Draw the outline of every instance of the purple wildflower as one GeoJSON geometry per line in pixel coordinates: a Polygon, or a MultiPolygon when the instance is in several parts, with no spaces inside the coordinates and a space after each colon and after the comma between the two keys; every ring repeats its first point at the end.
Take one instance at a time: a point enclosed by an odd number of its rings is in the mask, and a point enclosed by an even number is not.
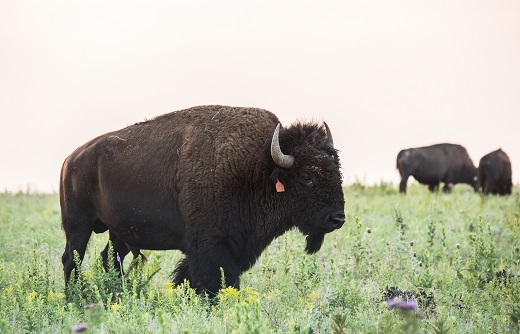
{"type": "Polygon", "coordinates": [[[119,253],[116,253],[117,256],[116,257],[117,261],[120,262],[121,262],[121,257],[120,259],[119,253]]]}
{"type": "Polygon", "coordinates": [[[392,299],[390,299],[386,301],[388,307],[391,308],[397,308],[403,310],[416,310],[417,308],[417,303],[413,300],[392,299]]]}
{"type": "Polygon", "coordinates": [[[388,299],[386,302],[388,307],[391,308],[397,307],[401,302],[402,304],[402,300],[398,299],[388,299]]]}
{"type": "Polygon", "coordinates": [[[150,301],[147,301],[146,306],[149,307],[150,307],[151,304],[150,301]]]}
{"type": "Polygon", "coordinates": [[[406,300],[400,307],[401,309],[412,310],[418,309],[417,308],[417,303],[413,300],[406,300]]]}
{"type": "Polygon", "coordinates": [[[73,332],[78,333],[83,332],[87,330],[88,330],[88,325],[84,323],[73,327],[72,330],[73,332]]]}

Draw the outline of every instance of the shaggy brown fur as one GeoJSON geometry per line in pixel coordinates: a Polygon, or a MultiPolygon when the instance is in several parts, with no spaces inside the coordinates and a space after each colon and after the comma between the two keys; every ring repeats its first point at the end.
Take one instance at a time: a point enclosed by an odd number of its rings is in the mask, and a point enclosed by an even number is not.
{"type": "MultiPolygon", "coordinates": [[[[274,131],[279,121],[275,115],[263,109],[219,106],[200,106],[165,115],[99,136],[75,150],[64,162],[61,175],[60,196],[62,211],[62,226],[66,236],[66,246],[63,256],[65,282],[69,281],[74,266],[73,251],[77,250],[82,260],[91,233],[108,231],[115,250],[122,259],[131,249],[135,256],[142,249],[160,250],[179,249],[186,255],[174,271],[174,283],[181,283],[186,279],[200,292],[216,293],[220,286],[220,267],[224,270],[227,284],[238,288],[240,274],[251,267],[263,251],[274,238],[295,227],[307,236],[307,252],[314,252],[320,249],[325,234],[341,226],[344,221],[344,202],[338,156],[326,127],[311,123],[297,123],[280,131],[279,136],[281,151],[294,157],[294,164],[290,169],[276,166],[271,156],[270,147],[274,131]],[[279,181],[285,186],[285,192],[276,193],[275,184],[279,181]]],[[[111,259],[117,269],[120,265],[107,253],[108,246],[102,253],[105,264],[111,259]]]]}

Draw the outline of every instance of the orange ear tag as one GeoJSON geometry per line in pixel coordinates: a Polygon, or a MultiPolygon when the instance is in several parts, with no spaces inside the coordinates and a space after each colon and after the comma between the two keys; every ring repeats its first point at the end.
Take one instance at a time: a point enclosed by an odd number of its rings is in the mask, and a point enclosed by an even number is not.
{"type": "Polygon", "coordinates": [[[277,193],[278,192],[285,192],[285,188],[283,184],[284,183],[281,183],[278,179],[275,185],[277,193]]]}

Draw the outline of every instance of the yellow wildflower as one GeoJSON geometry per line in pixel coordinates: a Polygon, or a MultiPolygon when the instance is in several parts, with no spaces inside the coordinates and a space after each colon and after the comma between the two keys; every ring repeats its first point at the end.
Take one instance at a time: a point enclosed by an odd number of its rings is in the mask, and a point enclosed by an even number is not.
{"type": "Polygon", "coordinates": [[[34,290],[26,296],[28,297],[26,298],[28,303],[30,303],[36,298],[38,294],[34,290]]]}
{"type": "Polygon", "coordinates": [[[316,302],[319,298],[319,296],[318,292],[314,291],[313,291],[307,296],[306,307],[307,309],[311,309],[316,306],[316,302]]]}
{"type": "Polygon", "coordinates": [[[35,292],[34,290],[28,294],[26,298],[27,302],[30,303],[37,297],[37,292],[35,292]]]}
{"type": "Polygon", "coordinates": [[[115,314],[121,307],[121,306],[119,302],[115,303],[111,305],[111,309],[115,314]]]}
{"type": "Polygon", "coordinates": [[[249,303],[253,302],[258,301],[259,297],[258,296],[258,292],[253,289],[249,287],[245,287],[242,292],[242,297],[245,302],[249,303]]]}
{"type": "Polygon", "coordinates": [[[267,293],[267,297],[271,298],[280,296],[282,293],[280,289],[277,289],[270,291],[267,293]]]}
{"type": "Polygon", "coordinates": [[[221,289],[219,294],[220,298],[221,301],[224,302],[228,300],[237,301],[240,294],[240,291],[233,287],[230,286],[224,289],[221,289]]]}
{"type": "Polygon", "coordinates": [[[312,291],[309,295],[309,297],[308,295],[309,299],[314,300],[314,301],[318,299],[319,295],[317,291],[312,291]]]}
{"type": "Polygon", "coordinates": [[[12,296],[14,291],[14,288],[11,284],[8,288],[4,289],[3,296],[4,294],[7,298],[8,297],[12,296]]]}
{"type": "Polygon", "coordinates": [[[173,283],[169,282],[167,282],[164,287],[164,292],[167,296],[171,296],[174,292],[174,290],[173,283]]]}

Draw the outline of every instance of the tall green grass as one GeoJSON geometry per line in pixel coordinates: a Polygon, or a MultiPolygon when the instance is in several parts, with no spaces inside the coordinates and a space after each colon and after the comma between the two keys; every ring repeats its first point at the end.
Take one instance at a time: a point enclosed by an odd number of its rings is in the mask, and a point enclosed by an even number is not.
{"type": "Polygon", "coordinates": [[[388,184],[368,187],[356,184],[345,188],[347,221],[343,228],[326,236],[322,250],[314,255],[304,254],[304,238],[294,230],[273,241],[253,268],[242,275],[242,291],[224,287],[214,303],[197,294],[188,286],[172,286],[169,275],[182,255],[178,251],[146,252],[148,262],[130,264],[131,256],[125,260],[126,275],[120,279],[114,270],[103,271],[99,255],[109,237],[105,234],[93,235],[75,285],[65,295],[61,259],[64,246],[64,236],[61,227],[58,195],[0,193],[0,333],[68,333],[82,330],[92,333],[483,333],[519,332],[520,310],[520,189],[516,187],[512,196],[484,198],[468,187],[458,185],[451,194],[429,193],[423,186],[411,185],[406,196],[399,194],[396,187],[388,184]],[[417,310],[389,304],[385,300],[416,302],[417,310]]]}

